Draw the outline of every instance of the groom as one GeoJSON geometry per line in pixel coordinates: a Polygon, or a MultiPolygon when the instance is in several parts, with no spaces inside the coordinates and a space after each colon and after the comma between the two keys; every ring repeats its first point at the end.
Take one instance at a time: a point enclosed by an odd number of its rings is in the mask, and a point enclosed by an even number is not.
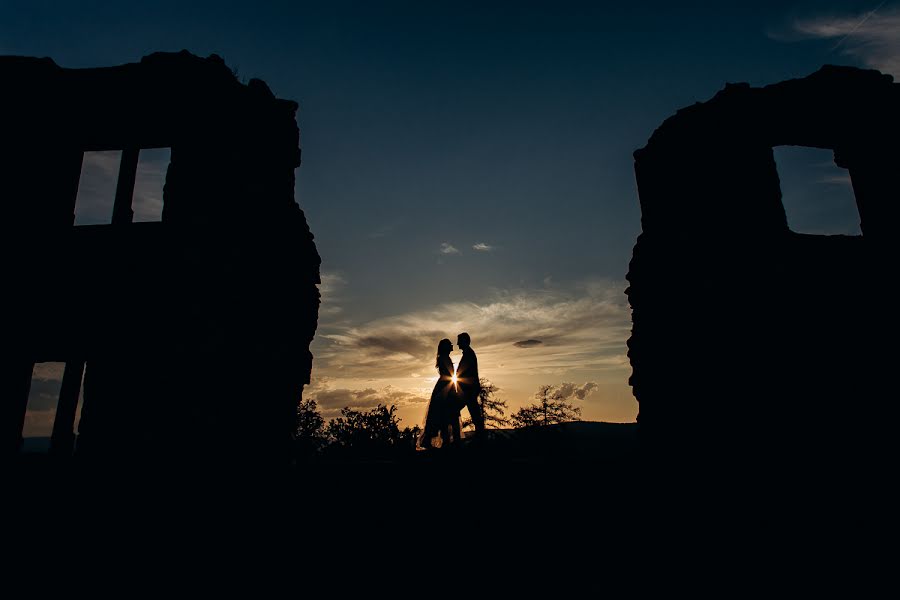
{"type": "Polygon", "coordinates": [[[481,387],[478,371],[477,357],[470,345],[471,341],[468,333],[459,333],[457,342],[458,347],[462,350],[463,355],[457,367],[457,375],[460,405],[460,410],[463,406],[467,407],[474,426],[476,439],[483,437],[484,423],[479,404],[479,399],[481,387]]]}

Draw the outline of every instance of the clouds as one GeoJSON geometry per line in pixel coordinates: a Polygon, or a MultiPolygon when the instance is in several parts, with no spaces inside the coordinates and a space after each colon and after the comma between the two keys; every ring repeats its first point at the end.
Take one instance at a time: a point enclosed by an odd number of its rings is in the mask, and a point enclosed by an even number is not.
{"type": "MultiPolygon", "coordinates": [[[[390,332],[386,336],[364,335],[355,339],[354,344],[359,348],[365,350],[372,350],[389,354],[406,354],[410,356],[421,356],[428,353],[437,342],[429,344],[425,341],[424,337],[400,332],[390,332]]],[[[431,331],[428,336],[432,337],[441,335],[440,331],[431,331]]]]}
{"type": "Polygon", "coordinates": [[[33,378],[29,395],[28,408],[29,411],[36,411],[51,410],[56,408],[58,402],[61,383],[61,374],[59,378],[49,379],[33,378]]]}
{"type": "Polygon", "coordinates": [[[627,364],[625,343],[630,327],[630,315],[621,282],[601,281],[576,286],[567,290],[518,290],[496,291],[484,301],[447,303],[430,310],[421,310],[378,319],[321,333],[330,343],[316,353],[317,369],[327,370],[340,367],[342,377],[368,378],[375,373],[382,378],[402,378],[413,372],[432,374],[437,341],[445,337],[453,339],[461,331],[469,331],[481,365],[488,369],[501,369],[506,373],[555,373],[573,369],[620,369],[627,364]],[[512,352],[510,347],[531,348],[527,353],[512,352]]]}
{"type": "Polygon", "coordinates": [[[900,6],[895,5],[887,6],[883,3],[875,10],[860,14],[839,16],[823,15],[799,19],[793,23],[793,30],[805,39],[830,39],[836,42],[833,49],[858,60],[865,65],[900,77],[900,6]]]}
{"type": "Polygon", "coordinates": [[[513,343],[513,346],[520,348],[532,348],[543,344],[542,340],[530,339],[519,341],[513,343]]]}
{"type": "MultiPolygon", "coordinates": [[[[462,253],[458,248],[447,242],[443,242],[440,247],[439,252],[444,255],[461,255],[462,253]]],[[[492,252],[497,248],[494,246],[483,242],[479,242],[471,246],[473,250],[479,253],[485,253],[492,252]]]]}
{"type": "Polygon", "coordinates": [[[163,191],[168,166],[170,159],[170,151],[167,147],[158,149],[142,149],[140,152],[132,203],[135,222],[160,221],[163,207],[163,191]]]}
{"type": "Polygon", "coordinates": [[[379,239],[387,237],[394,233],[397,228],[399,224],[394,222],[376,228],[369,231],[366,235],[367,238],[372,239],[379,239]]]}
{"type": "Polygon", "coordinates": [[[849,174],[828,174],[830,175],[825,175],[820,178],[820,183],[847,186],[852,186],[852,180],[849,174]]]}
{"type": "Polygon", "coordinates": [[[342,299],[341,294],[347,283],[346,279],[340,274],[333,272],[322,272],[320,275],[320,284],[318,285],[321,301],[319,311],[320,325],[327,326],[331,319],[335,318],[343,313],[343,308],[340,303],[342,299]]]}
{"type": "Polygon", "coordinates": [[[76,199],[75,216],[75,225],[111,223],[119,165],[121,156],[121,151],[102,151],[100,152],[85,152],[82,167],[76,199]]]}
{"type": "Polygon", "coordinates": [[[55,410],[58,400],[64,368],[64,363],[36,363],[33,368],[31,385],[29,393],[28,410],[32,411],[55,410]]]}
{"type": "MultiPolygon", "coordinates": [[[[541,385],[559,381],[587,383],[564,383],[553,386],[566,397],[587,401],[584,408],[594,411],[589,417],[629,421],[634,419],[635,403],[626,382],[630,372],[626,343],[631,327],[630,311],[624,293],[625,283],[617,280],[596,280],[572,284],[558,284],[551,289],[541,287],[495,290],[478,300],[452,302],[368,320],[333,322],[319,329],[315,340],[312,384],[305,389],[302,397],[316,399],[326,417],[336,416],[341,407],[370,408],[379,403],[396,405],[405,422],[420,422],[436,380],[435,358],[438,341],[445,337],[455,341],[458,332],[468,331],[479,360],[479,373],[502,388],[511,410],[532,402],[535,390],[541,385]]],[[[458,347],[450,357],[459,361],[458,347]]]]}
{"type": "MultiPolygon", "coordinates": [[[[64,369],[64,363],[38,363],[34,365],[25,421],[23,425],[23,433],[24,437],[43,436],[49,436],[52,430],[64,369]]],[[[77,411],[80,415],[80,403],[77,411]]]]}
{"type": "Polygon", "coordinates": [[[390,384],[379,389],[369,387],[361,389],[337,388],[331,388],[327,379],[308,386],[304,392],[304,399],[315,400],[321,412],[326,418],[336,416],[342,408],[347,407],[358,409],[372,408],[380,404],[389,406],[394,405],[400,407],[415,405],[424,405],[429,399],[422,394],[398,389],[390,384]]]}
{"type": "Polygon", "coordinates": [[[573,399],[583,400],[600,387],[594,382],[586,382],[580,386],[576,384],[564,382],[552,388],[558,393],[559,397],[564,400],[573,399]]]}
{"type": "Polygon", "coordinates": [[[347,281],[341,274],[333,272],[321,272],[320,279],[319,289],[323,298],[327,297],[331,297],[335,295],[346,285],[347,281]]]}

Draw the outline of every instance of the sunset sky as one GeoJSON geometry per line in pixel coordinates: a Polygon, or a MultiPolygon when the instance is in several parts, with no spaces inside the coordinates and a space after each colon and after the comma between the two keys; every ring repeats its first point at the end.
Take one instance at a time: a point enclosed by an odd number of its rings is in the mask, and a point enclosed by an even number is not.
{"type": "MultiPolygon", "coordinates": [[[[563,385],[587,420],[633,421],[638,409],[627,383],[630,370],[625,354],[630,322],[624,279],[641,220],[630,155],[677,108],[708,99],[728,81],[762,85],[809,74],[825,63],[865,66],[900,75],[900,2],[761,1],[728,3],[660,2],[304,2],[55,2],[7,0],[0,5],[0,54],[48,56],[64,67],[107,66],[136,61],[150,52],[187,49],[199,55],[220,54],[242,80],[265,79],[276,95],[298,101],[303,163],[297,172],[296,199],[305,212],[322,258],[322,304],[314,354],[313,382],[303,395],[316,398],[329,417],[341,407],[396,403],[405,425],[420,423],[435,376],[434,355],[439,339],[469,331],[483,375],[497,384],[513,409],[527,402],[540,384],[563,385]]],[[[846,173],[833,166],[828,151],[776,149],[789,223],[795,230],[811,233],[858,233],[858,217],[846,173]]],[[[78,196],[76,224],[110,222],[119,153],[88,153],[78,196]]],[[[158,220],[168,151],[143,152],[134,201],[137,219],[158,220]]],[[[25,435],[48,435],[61,371],[53,365],[37,366],[25,435]]]]}

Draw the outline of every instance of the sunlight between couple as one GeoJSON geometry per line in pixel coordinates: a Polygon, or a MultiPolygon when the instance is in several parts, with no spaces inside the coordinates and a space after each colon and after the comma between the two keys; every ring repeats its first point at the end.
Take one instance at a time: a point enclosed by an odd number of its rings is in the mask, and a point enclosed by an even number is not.
{"type": "Polygon", "coordinates": [[[433,390],[426,413],[425,424],[417,444],[417,449],[451,448],[460,447],[462,438],[461,434],[460,413],[463,407],[467,408],[474,426],[476,438],[483,436],[484,424],[479,405],[480,383],[476,353],[472,350],[469,333],[460,333],[456,342],[464,354],[455,370],[450,354],[453,350],[453,345],[449,339],[443,339],[438,343],[436,366],[439,373],[439,378],[433,390]]]}

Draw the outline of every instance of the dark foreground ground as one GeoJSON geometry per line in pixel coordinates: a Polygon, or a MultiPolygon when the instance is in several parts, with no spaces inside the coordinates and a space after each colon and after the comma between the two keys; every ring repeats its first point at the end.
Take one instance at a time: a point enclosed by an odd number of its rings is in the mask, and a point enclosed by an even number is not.
{"type": "MultiPolygon", "coordinates": [[[[855,511],[861,518],[892,498],[896,470],[891,459],[874,461],[863,455],[832,451],[789,456],[765,453],[765,440],[738,459],[723,448],[703,447],[700,454],[689,455],[665,446],[648,450],[641,442],[636,424],[578,422],[532,429],[491,431],[480,445],[468,440],[459,451],[411,452],[380,456],[343,455],[300,460],[293,464],[232,464],[219,461],[191,462],[177,458],[164,464],[136,463],[123,456],[101,464],[56,460],[41,452],[26,452],[5,468],[10,491],[7,498],[30,509],[44,504],[74,506],[82,502],[87,511],[100,506],[114,510],[151,503],[155,512],[175,511],[176,517],[187,513],[192,505],[211,511],[237,504],[245,507],[234,512],[239,517],[261,502],[267,515],[276,516],[279,510],[304,510],[327,519],[370,509],[403,514],[407,517],[479,512],[482,522],[504,521],[511,515],[558,523],[584,519],[613,523],[627,517],[635,524],[667,519],[669,509],[698,516],[718,514],[723,518],[786,517],[790,508],[799,517],[825,511],[831,523],[855,511]],[[545,507],[559,506],[559,514],[545,507]]],[[[42,443],[31,441],[34,450],[42,443]]]]}
{"type": "Polygon", "coordinates": [[[46,440],[28,439],[18,460],[11,467],[11,475],[24,496],[38,503],[48,498],[89,497],[97,493],[133,494],[132,502],[142,503],[158,493],[161,508],[169,497],[188,498],[220,493],[219,501],[269,502],[273,510],[281,500],[308,504],[314,512],[379,507],[383,509],[414,511],[432,506],[464,507],[483,506],[485,511],[527,510],[538,497],[556,496],[574,502],[594,503],[599,481],[618,482],[618,493],[628,493],[639,473],[637,425],[579,422],[522,430],[494,430],[481,442],[466,439],[461,449],[375,455],[345,454],[302,458],[291,465],[229,464],[216,462],[190,463],[178,460],[163,464],[132,463],[120,456],[99,465],[75,459],[61,461],[46,454],[46,440]]]}
{"type": "Polygon", "coordinates": [[[287,566],[287,572],[325,578],[317,569],[345,568],[343,576],[329,585],[386,589],[419,569],[451,571],[466,586],[477,570],[500,570],[501,562],[514,565],[497,581],[519,585],[574,583],[597,591],[626,576],[615,566],[624,562],[647,573],[655,562],[689,565],[700,578],[724,575],[733,578],[725,596],[772,575],[810,578],[834,577],[861,563],[871,571],[858,582],[876,581],[873,574],[893,572],[893,552],[879,550],[897,535],[896,471],[847,462],[824,462],[801,458],[735,462],[725,455],[699,464],[680,455],[642,451],[634,425],[576,423],[532,433],[496,432],[482,447],[470,444],[455,454],[417,453],[396,459],[331,458],[271,469],[209,465],[136,466],[124,461],[102,467],[53,461],[43,454],[26,454],[6,469],[3,510],[7,545],[38,544],[28,552],[73,557],[97,547],[118,552],[129,562],[132,552],[166,561],[177,555],[190,564],[223,551],[250,559],[256,555],[304,552],[303,564],[287,566]],[[364,580],[354,569],[377,565],[383,579],[364,580]]]}

